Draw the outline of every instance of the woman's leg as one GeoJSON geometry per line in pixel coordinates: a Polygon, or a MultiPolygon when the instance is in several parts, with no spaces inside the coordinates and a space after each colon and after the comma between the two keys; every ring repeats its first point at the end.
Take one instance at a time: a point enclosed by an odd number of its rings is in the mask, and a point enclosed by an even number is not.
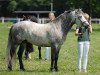
{"type": "Polygon", "coordinates": [[[26,42],[26,52],[25,50],[26,59],[29,59],[27,58],[31,59],[31,54],[34,50],[34,49],[32,44],[28,42],[26,42]]]}
{"type": "Polygon", "coordinates": [[[78,42],[78,70],[81,71],[81,66],[82,60],[83,48],[83,42],[78,42]]]}
{"type": "Polygon", "coordinates": [[[50,47],[46,47],[45,58],[45,60],[48,60],[49,58],[49,53],[50,47]]]}
{"type": "Polygon", "coordinates": [[[83,57],[83,61],[84,59],[83,64],[83,69],[86,73],[87,64],[88,58],[88,53],[90,44],[89,41],[85,41],[84,44],[83,57]]]}

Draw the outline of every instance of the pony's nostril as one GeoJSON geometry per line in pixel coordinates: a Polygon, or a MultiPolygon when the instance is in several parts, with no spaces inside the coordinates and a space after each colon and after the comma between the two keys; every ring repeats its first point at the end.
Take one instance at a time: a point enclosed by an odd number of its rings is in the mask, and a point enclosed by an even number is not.
{"type": "Polygon", "coordinates": [[[84,25],[86,29],[89,27],[89,24],[85,24],[87,25],[84,25]]]}
{"type": "Polygon", "coordinates": [[[85,29],[89,28],[87,27],[89,26],[85,26],[85,29]]]}

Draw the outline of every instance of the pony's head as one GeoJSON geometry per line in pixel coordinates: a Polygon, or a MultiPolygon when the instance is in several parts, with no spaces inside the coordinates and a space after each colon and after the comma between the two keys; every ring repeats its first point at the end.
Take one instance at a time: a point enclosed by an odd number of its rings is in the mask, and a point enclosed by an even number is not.
{"type": "Polygon", "coordinates": [[[80,9],[76,9],[73,11],[71,11],[72,16],[73,20],[79,27],[83,26],[88,27],[89,25],[88,20],[86,20],[86,18],[84,16],[84,12],[80,9]]]}

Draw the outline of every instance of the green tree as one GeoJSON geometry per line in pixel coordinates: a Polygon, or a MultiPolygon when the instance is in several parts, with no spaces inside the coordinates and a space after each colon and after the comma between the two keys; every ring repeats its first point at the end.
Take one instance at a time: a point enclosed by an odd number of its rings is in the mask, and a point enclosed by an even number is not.
{"type": "MultiPolygon", "coordinates": [[[[30,11],[39,10],[37,11],[42,10],[50,10],[50,6],[51,0],[5,0],[3,1],[4,0],[0,1],[0,15],[9,15],[14,11],[15,11],[19,10],[17,11],[21,10],[24,11],[22,10],[30,11]]],[[[78,8],[82,8],[84,12],[88,13],[89,15],[91,11],[92,17],[100,17],[100,12],[99,14],[100,10],[100,1],[98,0],[52,0],[53,2],[54,10],[55,10],[57,14],[59,14],[65,11],[66,10],[73,9],[74,7],[74,9],[78,8]]]]}
{"type": "Polygon", "coordinates": [[[50,4],[50,0],[15,0],[18,2],[17,9],[18,10],[43,10],[47,8],[48,8],[48,7],[50,4]]]}
{"type": "Polygon", "coordinates": [[[9,12],[13,12],[16,8],[17,6],[17,2],[15,0],[11,0],[9,3],[7,8],[9,12]]]}

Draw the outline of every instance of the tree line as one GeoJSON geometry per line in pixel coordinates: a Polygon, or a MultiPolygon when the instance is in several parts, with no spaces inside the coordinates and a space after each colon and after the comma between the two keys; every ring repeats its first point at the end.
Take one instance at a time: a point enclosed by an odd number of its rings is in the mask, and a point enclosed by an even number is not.
{"type": "Polygon", "coordinates": [[[50,7],[51,3],[53,3],[53,10],[56,11],[57,16],[58,15],[66,10],[81,8],[82,8],[83,11],[89,14],[93,17],[100,18],[100,4],[99,0],[0,0],[0,17],[5,16],[12,16],[12,13],[15,11],[45,11],[49,10],[49,12],[51,8],[50,7]]]}

